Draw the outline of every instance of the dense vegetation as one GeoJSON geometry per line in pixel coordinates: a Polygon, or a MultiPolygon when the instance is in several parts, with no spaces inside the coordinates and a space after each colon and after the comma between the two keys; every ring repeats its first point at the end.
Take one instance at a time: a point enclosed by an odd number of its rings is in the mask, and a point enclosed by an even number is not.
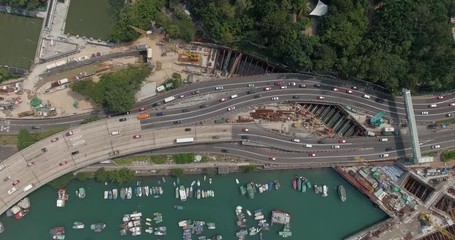
{"type": "Polygon", "coordinates": [[[112,37],[118,41],[131,41],[140,36],[129,26],[134,26],[144,29],[150,29],[153,20],[156,27],[162,27],[170,37],[191,40],[196,33],[194,23],[198,26],[197,36],[207,37],[216,42],[260,55],[281,63],[294,71],[307,71],[335,75],[345,79],[362,79],[396,90],[406,86],[412,90],[435,91],[455,87],[455,52],[449,17],[455,15],[455,0],[430,1],[422,0],[354,0],[330,1],[328,14],[320,18],[309,19],[307,1],[318,2],[314,0],[290,0],[284,1],[266,0],[151,0],[141,0],[123,10],[112,37]],[[317,20],[317,35],[307,34],[317,20]],[[180,3],[185,3],[192,15],[186,15],[180,3]]]}
{"type": "Polygon", "coordinates": [[[8,70],[10,69],[4,68],[0,68],[0,83],[7,80],[17,78],[17,75],[16,75],[10,71],[8,70]]]}
{"type": "Polygon", "coordinates": [[[65,187],[73,180],[74,176],[71,172],[49,182],[49,185],[55,189],[67,188],[65,187]]]}
{"type": "MultiPolygon", "coordinates": [[[[194,24],[189,16],[184,11],[184,9],[176,4],[171,3],[165,4],[165,1],[161,0],[138,0],[135,4],[126,6],[120,13],[119,19],[114,27],[112,37],[114,41],[120,42],[125,42],[135,40],[141,35],[132,29],[132,26],[145,30],[151,29],[152,25],[153,20],[156,28],[161,28],[172,38],[176,38],[190,41],[194,38],[195,30],[194,24]],[[168,6],[167,10],[160,11],[166,6],[168,6]]],[[[176,1],[168,1],[172,3],[176,1]]]]}
{"type": "Polygon", "coordinates": [[[53,135],[61,131],[62,131],[62,129],[58,129],[42,132],[35,133],[31,133],[26,129],[20,129],[18,136],[17,147],[19,151],[24,149],[33,144],[43,139],[53,135]]]}
{"type": "Polygon", "coordinates": [[[125,112],[130,110],[135,103],[135,94],[140,88],[143,81],[150,74],[150,69],[145,66],[128,66],[127,68],[116,72],[102,75],[99,82],[95,83],[92,79],[77,81],[71,85],[72,90],[90,99],[95,103],[108,109],[115,112],[125,112]]]}
{"type": "Polygon", "coordinates": [[[10,6],[14,8],[28,9],[29,10],[36,9],[41,7],[45,7],[47,3],[47,0],[0,0],[0,5],[5,5],[10,6]]]}
{"type": "Polygon", "coordinates": [[[103,168],[99,168],[95,173],[95,179],[100,182],[110,182],[115,183],[120,185],[129,182],[133,181],[136,177],[134,171],[126,168],[123,168],[119,170],[109,171],[107,171],[103,168]]]}
{"type": "Polygon", "coordinates": [[[175,154],[173,157],[176,164],[184,164],[193,163],[195,158],[195,157],[194,153],[182,153],[180,154],[175,154]]]}

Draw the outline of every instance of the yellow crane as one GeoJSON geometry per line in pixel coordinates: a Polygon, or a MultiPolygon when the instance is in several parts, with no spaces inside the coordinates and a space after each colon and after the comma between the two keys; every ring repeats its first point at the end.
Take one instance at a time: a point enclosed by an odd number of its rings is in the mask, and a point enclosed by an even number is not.
{"type": "Polygon", "coordinates": [[[451,240],[455,240],[455,235],[451,233],[445,229],[441,227],[440,227],[431,221],[430,217],[428,213],[422,213],[420,216],[420,218],[424,223],[429,225],[433,227],[439,232],[450,239],[451,240]]]}

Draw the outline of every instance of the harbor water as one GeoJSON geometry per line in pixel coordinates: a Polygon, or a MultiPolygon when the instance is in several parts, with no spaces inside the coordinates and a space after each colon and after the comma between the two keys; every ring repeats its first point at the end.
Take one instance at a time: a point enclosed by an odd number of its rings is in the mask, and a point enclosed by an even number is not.
{"type": "MultiPolygon", "coordinates": [[[[0,236],[0,240],[50,239],[49,230],[57,226],[65,227],[66,239],[88,240],[113,239],[166,239],[175,240],[182,239],[182,229],[178,227],[178,222],[187,219],[216,223],[216,230],[204,230],[204,235],[211,237],[219,233],[227,240],[235,240],[235,233],[241,229],[236,224],[235,208],[239,205],[251,211],[262,207],[269,223],[272,210],[281,210],[289,213],[291,217],[291,230],[294,234],[290,239],[309,239],[328,240],[341,239],[387,218],[383,212],[377,208],[357,190],[331,169],[318,169],[314,170],[293,170],[268,172],[240,173],[212,176],[213,182],[209,184],[210,175],[205,182],[203,175],[188,175],[180,178],[180,184],[189,187],[193,180],[200,180],[202,190],[214,190],[215,198],[189,198],[185,203],[175,198],[174,178],[167,176],[165,183],[160,181],[165,193],[158,198],[143,196],[139,198],[133,193],[133,198],[129,200],[113,200],[103,199],[103,191],[122,187],[108,183],[107,185],[91,181],[80,182],[74,181],[67,188],[69,199],[63,208],[56,208],[57,190],[47,186],[35,191],[29,196],[32,206],[30,212],[20,220],[4,215],[0,218],[6,229],[0,236]],[[120,236],[119,230],[123,215],[135,211],[142,212],[143,218],[152,218],[155,211],[163,214],[163,221],[158,226],[167,226],[167,236],[150,235],[144,232],[145,224],[141,236],[120,236]],[[236,180],[237,178],[242,186],[249,182],[266,183],[278,180],[281,185],[280,189],[261,193],[257,192],[253,200],[241,195],[236,180]],[[304,176],[314,184],[328,185],[328,197],[324,198],[312,188],[303,193],[292,189],[292,181],[296,176],[304,176]],[[90,230],[90,224],[104,222],[108,227],[98,234],[90,230]],[[336,187],[341,184],[346,188],[347,201],[342,203],[338,196],[336,187]],[[84,186],[87,195],[85,199],[78,199],[75,191],[84,186]],[[73,222],[85,222],[85,229],[79,230],[72,229],[73,222]],[[183,205],[183,210],[174,210],[173,205],[183,205]]],[[[263,239],[275,240],[280,238],[277,232],[282,230],[283,226],[275,225],[268,231],[263,231],[263,239]]],[[[157,186],[162,177],[149,177],[139,179],[142,186],[157,186]]],[[[257,221],[247,216],[247,227],[257,226],[257,221]]],[[[246,237],[246,239],[259,239],[259,235],[246,237]]],[[[135,188],[136,182],[123,185],[135,188]]]]}

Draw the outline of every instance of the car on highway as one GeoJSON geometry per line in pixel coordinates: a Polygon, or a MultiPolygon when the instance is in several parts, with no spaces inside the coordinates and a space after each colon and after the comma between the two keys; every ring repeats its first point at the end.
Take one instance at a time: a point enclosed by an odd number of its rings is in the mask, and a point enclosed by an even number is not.
{"type": "Polygon", "coordinates": [[[269,160],[274,161],[276,160],[276,157],[269,157],[269,160]]]}
{"type": "Polygon", "coordinates": [[[256,85],[252,84],[248,84],[247,87],[254,87],[256,85]]]}
{"type": "Polygon", "coordinates": [[[68,137],[73,135],[75,133],[72,131],[68,131],[70,132],[66,132],[65,135],[66,136],[68,137]]]}
{"type": "Polygon", "coordinates": [[[424,111],[420,113],[422,114],[420,115],[428,115],[429,113],[430,112],[424,111]]]}
{"type": "Polygon", "coordinates": [[[141,135],[137,134],[133,136],[133,139],[137,139],[141,138],[141,135]]]}
{"type": "Polygon", "coordinates": [[[379,141],[382,142],[387,142],[388,140],[388,138],[380,138],[379,141]]]}
{"type": "Polygon", "coordinates": [[[247,136],[241,136],[241,139],[249,139],[249,137],[247,136]]]}
{"type": "Polygon", "coordinates": [[[277,86],[282,86],[286,84],[284,81],[278,81],[280,82],[275,82],[274,85],[277,86]]]}
{"type": "Polygon", "coordinates": [[[194,91],[192,91],[191,94],[194,95],[198,94],[201,92],[198,90],[194,91]]]}
{"type": "Polygon", "coordinates": [[[455,106],[455,103],[449,103],[449,106],[455,106]]]}
{"type": "Polygon", "coordinates": [[[263,96],[260,94],[256,94],[258,95],[254,95],[254,98],[261,98],[263,96]]]}
{"type": "Polygon", "coordinates": [[[262,89],[265,91],[270,91],[271,89],[271,87],[266,87],[262,89]]]}
{"type": "Polygon", "coordinates": [[[296,83],[294,82],[289,82],[288,85],[291,86],[296,86],[296,83]]]}
{"type": "Polygon", "coordinates": [[[434,145],[430,147],[433,149],[438,149],[442,146],[438,145],[434,145]]]}
{"type": "Polygon", "coordinates": [[[340,145],[332,145],[332,148],[335,149],[339,149],[340,147],[340,145]]]}
{"type": "Polygon", "coordinates": [[[247,91],[247,94],[254,94],[256,92],[254,90],[251,90],[247,91]]]}
{"type": "Polygon", "coordinates": [[[221,152],[226,153],[229,151],[225,149],[221,149],[221,152]]]}
{"type": "Polygon", "coordinates": [[[279,97],[272,97],[271,100],[274,101],[279,100],[279,97]]]}
{"type": "Polygon", "coordinates": [[[121,118],[120,117],[119,122],[123,122],[128,120],[125,118],[121,118]]]}
{"type": "Polygon", "coordinates": [[[227,101],[227,98],[223,98],[218,101],[221,102],[227,101]]]}
{"type": "Polygon", "coordinates": [[[446,117],[452,117],[453,115],[453,113],[450,113],[446,114],[446,117]]]}
{"type": "Polygon", "coordinates": [[[202,105],[200,107],[201,109],[206,108],[210,105],[207,104],[202,105]]]}
{"type": "Polygon", "coordinates": [[[185,132],[186,130],[187,132],[193,130],[190,128],[185,128],[185,132]]]}
{"type": "Polygon", "coordinates": [[[358,89],[356,86],[352,86],[351,89],[355,90],[359,90],[358,89]]]}
{"type": "Polygon", "coordinates": [[[212,139],[219,139],[219,136],[212,136],[212,139]]]}
{"type": "Polygon", "coordinates": [[[75,155],[79,154],[79,153],[78,149],[77,151],[73,151],[71,154],[71,155],[75,155]]]}
{"type": "Polygon", "coordinates": [[[315,157],[317,155],[314,153],[309,153],[309,157],[315,157]]]}
{"type": "Polygon", "coordinates": [[[322,100],[326,99],[325,98],[324,96],[318,96],[317,99],[322,100]]]}
{"type": "Polygon", "coordinates": [[[308,87],[304,84],[300,84],[299,88],[300,87],[301,88],[305,88],[308,87]]]}
{"type": "Polygon", "coordinates": [[[111,152],[110,151],[109,156],[119,155],[117,154],[119,154],[119,150],[115,150],[111,152]]]}
{"type": "Polygon", "coordinates": [[[287,89],[287,86],[281,86],[280,89],[287,89]]]}
{"type": "Polygon", "coordinates": [[[225,88],[222,86],[219,86],[215,87],[215,90],[222,90],[225,88]]]}
{"type": "Polygon", "coordinates": [[[340,90],[337,88],[332,88],[332,91],[338,92],[340,90]]]}
{"type": "Polygon", "coordinates": [[[388,148],[386,148],[385,151],[393,151],[395,149],[392,147],[388,148]]]}
{"type": "Polygon", "coordinates": [[[438,96],[437,99],[444,99],[444,96],[438,96]]]}
{"type": "Polygon", "coordinates": [[[15,186],[20,183],[20,180],[17,180],[13,182],[12,185],[13,186],[15,186]]]}
{"type": "Polygon", "coordinates": [[[164,116],[165,114],[165,112],[160,112],[156,113],[156,116],[164,116]]]}
{"type": "Polygon", "coordinates": [[[346,93],[351,94],[353,94],[353,91],[351,90],[346,90],[346,93]]]}
{"type": "Polygon", "coordinates": [[[53,143],[59,140],[59,139],[60,138],[56,137],[52,139],[51,140],[52,144],[53,143]]]}
{"type": "Polygon", "coordinates": [[[33,129],[41,129],[41,126],[35,126],[37,125],[30,127],[33,129]]]}
{"type": "Polygon", "coordinates": [[[172,123],[176,124],[181,124],[182,122],[182,120],[177,120],[172,123]]]}
{"type": "Polygon", "coordinates": [[[378,155],[382,158],[390,157],[389,156],[389,154],[386,153],[378,155]]]}
{"type": "Polygon", "coordinates": [[[183,109],[182,112],[183,113],[189,112],[191,110],[189,109],[183,109]]]}
{"type": "Polygon", "coordinates": [[[68,162],[69,161],[65,161],[60,163],[59,162],[59,166],[62,166],[67,164],[68,162]]]}
{"type": "Polygon", "coordinates": [[[315,83],[314,86],[315,87],[319,88],[320,86],[321,88],[321,84],[319,83],[315,83]]]}
{"type": "Polygon", "coordinates": [[[142,107],[137,110],[140,112],[142,112],[146,110],[146,107],[142,107]]]}
{"type": "Polygon", "coordinates": [[[297,99],[301,98],[297,95],[292,96],[293,99],[297,99]]]}
{"type": "Polygon", "coordinates": [[[185,94],[182,94],[178,97],[180,98],[184,98],[185,96],[185,94]]]}
{"type": "Polygon", "coordinates": [[[380,98],[376,98],[376,100],[375,101],[379,103],[385,103],[385,100],[380,98]]]}
{"type": "Polygon", "coordinates": [[[236,109],[235,106],[234,106],[227,108],[227,111],[232,111],[236,109]]]}
{"type": "Polygon", "coordinates": [[[346,140],[345,139],[341,139],[340,138],[339,143],[346,143],[346,140]]]}
{"type": "Polygon", "coordinates": [[[245,132],[249,132],[249,129],[247,128],[243,128],[242,131],[245,132]]]}

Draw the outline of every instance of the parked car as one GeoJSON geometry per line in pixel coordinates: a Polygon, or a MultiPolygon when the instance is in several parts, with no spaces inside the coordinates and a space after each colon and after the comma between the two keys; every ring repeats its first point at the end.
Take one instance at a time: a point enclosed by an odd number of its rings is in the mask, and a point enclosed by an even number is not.
{"type": "Polygon", "coordinates": [[[177,120],[172,123],[176,124],[181,124],[182,122],[182,120],[177,120]]]}
{"type": "Polygon", "coordinates": [[[219,100],[219,102],[223,102],[227,100],[227,98],[223,98],[219,100]]]}
{"type": "Polygon", "coordinates": [[[276,161],[276,157],[269,157],[269,160],[274,161],[276,161]]]}
{"type": "Polygon", "coordinates": [[[71,155],[75,155],[79,154],[79,153],[78,149],[77,151],[73,151],[71,154],[71,155]]]}
{"type": "Polygon", "coordinates": [[[434,145],[430,148],[434,149],[438,149],[442,146],[438,145],[434,145]]]}
{"type": "Polygon", "coordinates": [[[123,122],[128,120],[125,118],[121,118],[120,117],[119,122],[123,122]]]}
{"type": "Polygon", "coordinates": [[[326,99],[325,98],[324,96],[318,96],[317,99],[322,100],[326,99]]]}
{"type": "Polygon", "coordinates": [[[137,134],[133,136],[133,139],[136,139],[141,138],[141,135],[137,134]]]}
{"type": "Polygon", "coordinates": [[[56,137],[52,139],[51,140],[52,143],[58,141],[59,139],[60,138],[56,137]]]}
{"type": "Polygon", "coordinates": [[[317,155],[314,153],[310,153],[309,156],[311,157],[315,157],[317,155]]]}
{"type": "Polygon", "coordinates": [[[142,112],[146,110],[146,107],[142,107],[137,110],[140,112],[142,112]]]}
{"type": "Polygon", "coordinates": [[[66,132],[65,136],[67,136],[68,137],[73,135],[74,134],[73,131],[68,131],[70,132],[66,132]]]}
{"type": "Polygon", "coordinates": [[[340,90],[337,88],[332,88],[332,91],[338,92],[340,90]]]}
{"type": "Polygon", "coordinates": [[[194,95],[198,94],[201,92],[198,90],[194,91],[192,91],[191,94],[194,95]]]}
{"type": "Polygon", "coordinates": [[[227,111],[232,111],[236,109],[235,106],[234,106],[227,108],[227,111]]]}
{"type": "Polygon", "coordinates": [[[265,91],[270,91],[271,89],[271,87],[266,87],[262,89],[265,91]]]}
{"type": "Polygon", "coordinates": [[[245,132],[249,132],[249,129],[247,128],[243,128],[242,131],[245,132]]]}

